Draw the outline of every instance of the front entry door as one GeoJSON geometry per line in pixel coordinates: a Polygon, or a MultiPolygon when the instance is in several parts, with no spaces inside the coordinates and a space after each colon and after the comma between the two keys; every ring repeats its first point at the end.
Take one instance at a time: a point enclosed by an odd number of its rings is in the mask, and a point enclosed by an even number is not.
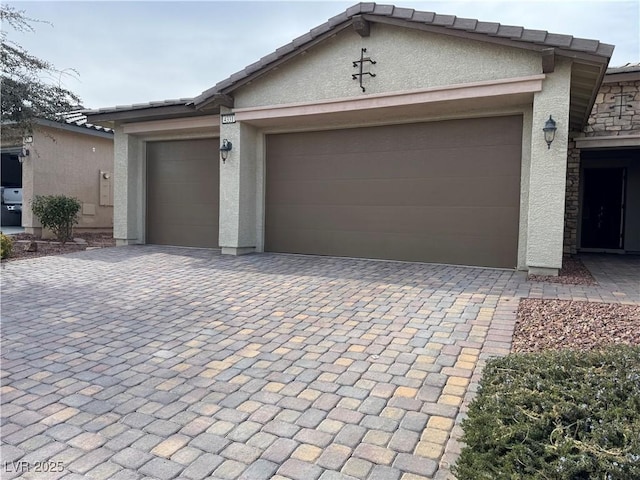
{"type": "Polygon", "coordinates": [[[581,248],[623,249],[625,179],[625,168],[589,168],[584,170],[584,181],[582,219],[581,248]]]}

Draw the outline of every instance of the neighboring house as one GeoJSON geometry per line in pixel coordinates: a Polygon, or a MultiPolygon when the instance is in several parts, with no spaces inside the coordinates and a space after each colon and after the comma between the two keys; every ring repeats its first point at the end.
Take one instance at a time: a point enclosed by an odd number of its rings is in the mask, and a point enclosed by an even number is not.
{"type": "Polygon", "coordinates": [[[108,230],[113,228],[113,130],[87,123],[85,115],[78,113],[69,113],[60,121],[37,119],[32,135],[24,139],[23,145],[2,145],[2,185],[22,188],[22,218],[21,223],[27,233],[42,234],[42,227],[31,211],[30,202],[35,195],[64,195],[76,197],[83,204],[75,230],[108,230]]]}
{"type": "Polygon", "coordinates": [[[569,139],[586,125],[614,47],[592,40],[367,2],[354,6],[194,98],[88,111],[89,120],[115,129],[115,235],[118,245],[148,243],[221,248],[223,255],[270,251],[516,268],[535,273],[556,274],[562,263],[565,225],[565,188],[569,139]],[[556,124],[555,139],[548,145],[542,130],[551,115],[556,124]]]}
{"type": "Polygon", "coordinates": [[[621,67],[608,69],[598,94],[590,117],[582,133],[575,135],[569,145],[567,180],[567,195],[565,219],[565,252],[571,254],[581,251],[602,251],[640,253],[640,64],[631,64],[621,67]]]}

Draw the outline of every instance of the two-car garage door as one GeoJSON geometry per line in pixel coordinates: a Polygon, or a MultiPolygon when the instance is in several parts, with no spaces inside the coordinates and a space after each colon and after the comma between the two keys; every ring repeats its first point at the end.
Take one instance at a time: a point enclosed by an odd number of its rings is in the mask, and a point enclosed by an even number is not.
{"type": "Polygon", "coordinates": [[[517,257],[522,131],[522,116],[510,116],[312,132],[267,135],[265,249],[269,251],[505,267],[515,268],[517,257]]]}

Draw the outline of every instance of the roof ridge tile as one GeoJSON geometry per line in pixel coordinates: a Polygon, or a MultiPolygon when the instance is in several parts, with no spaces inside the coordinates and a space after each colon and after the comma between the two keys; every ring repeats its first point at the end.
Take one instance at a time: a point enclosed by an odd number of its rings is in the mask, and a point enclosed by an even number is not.
{"type": "Polygon", "coordinates": [[[415,12],[415,10],[410,8],[407,8],[395,7],[393,13],[393,17],[403,19],[410,20],[412,19],[415,12]]]}

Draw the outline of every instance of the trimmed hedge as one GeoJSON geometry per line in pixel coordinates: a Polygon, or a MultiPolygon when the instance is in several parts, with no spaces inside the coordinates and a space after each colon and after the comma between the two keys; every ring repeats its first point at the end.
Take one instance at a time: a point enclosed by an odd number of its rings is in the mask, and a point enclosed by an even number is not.
{"type": "Polygon", "coordinates": [[[0,232],[0,258],[3,259],[8,258],[10,255],[13,247],[13,243],[12,239],[8,236],[0,232]]]}
{"type": "Polygon", "coordinates": [[[591,352],[557,351],[534,354],[517,354],[489,361],[484,370],[479,392],[469,408],[468,417],[462,422],[464,447],[453,470],[459,480],[492,479],[556,479],[577,480],[600,479],[605,480],[640,479],[640,346],[616,347],[591,352]]]}
{"type": "Polygon", "coordinates": [[[49,228],[54,234],[59,242],[63,244],[72,238],[73,225],[78,223],[78,214],[81,208],[81,204],[79,200],[73,197],[62,195],[57,195],[43,196],[37,195],[32,200],[31,204],[33,213],[38,219],[43,227],[49,228]]]}

